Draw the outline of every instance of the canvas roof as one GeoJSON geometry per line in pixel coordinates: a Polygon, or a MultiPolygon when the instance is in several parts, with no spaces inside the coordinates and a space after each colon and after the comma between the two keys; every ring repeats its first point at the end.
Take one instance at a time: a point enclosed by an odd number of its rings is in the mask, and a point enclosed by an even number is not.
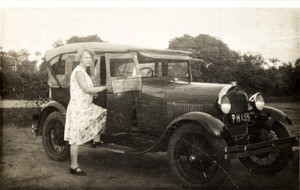
{"type": "Polygon", "coordinates": [[[90,49],[96,52],[114,53],[129,52],[138,52],[151,57],[151,53],[153,54],[152,58],[158,57],[163,59],[164,55],[169,58],[177,59],[181,59],[185,60],[190,59],[192,58],[188,56],[192,54],[193,53],[185,51],[169,50],[152,49],[148,48],[135,46],[120,44],[107,43],[99,42],[84,42],[82,43],[74,43],[68,44],[49,50],[45,53],[45,60],[48,61],[60,54],[65,53],[77,52],[79,49],[86,48],[90,49]]]}

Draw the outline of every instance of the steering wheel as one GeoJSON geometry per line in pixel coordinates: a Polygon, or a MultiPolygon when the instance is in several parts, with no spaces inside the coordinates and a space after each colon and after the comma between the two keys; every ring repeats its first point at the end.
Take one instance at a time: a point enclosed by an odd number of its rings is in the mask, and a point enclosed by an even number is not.
{"type": "Polygon", "coordinates": [[[153,77],[154,73],[153,69],[149,67],[144,67],[140,69],[141,76],[144,77],[153,77]]]}

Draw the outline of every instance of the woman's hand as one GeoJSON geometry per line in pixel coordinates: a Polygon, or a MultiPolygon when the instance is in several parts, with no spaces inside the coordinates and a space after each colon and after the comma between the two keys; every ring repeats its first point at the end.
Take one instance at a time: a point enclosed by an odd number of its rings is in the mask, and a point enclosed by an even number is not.
{"type": "Polygon", "coordinates": [[[95,92],[102,92],[106,90],[107,88],[107,86],[100,86],[98,87],[93,87],[98,90],[95,92]]]}

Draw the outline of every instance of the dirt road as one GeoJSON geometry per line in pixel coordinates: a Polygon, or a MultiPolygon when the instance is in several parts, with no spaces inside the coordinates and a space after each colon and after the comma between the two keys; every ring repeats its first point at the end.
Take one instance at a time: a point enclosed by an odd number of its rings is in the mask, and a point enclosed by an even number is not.
{"type": "MultiPolygon", "coordinates": [[[[89,188],[106,189],[181,189],[180,183],[173,175],[168,164],[165,153],[156,153],[137,156],[133,156],[123,155],[101,151],[98,149],[93,149],[88,146],[82,146],[79,157],[81,168],[85,170],[88,175],[83,177],[70,175],[68,169],[71,161],[63,162],[59,162],[51,161],[45,154],[42,144],[42,139],[33,135],[29,127],[22,127],[14,125],[4,125],[2,128],[2,161],[1,166],[2,174],[1,185],[0,189],[14,189],[25,188],[27,189],[38,188],[54,189],[52,188],[75,189],[85,189],[89,188]]],[[[212,186],[213,189],[295,189],[299,190],[299,151],[296,151],[294,157],[286,168],[279,173],[273,176],[267,176],[255,175],[251,173],[236,159],[232,161],[232,166],[225,183],[220,186],[212,186]]]]}

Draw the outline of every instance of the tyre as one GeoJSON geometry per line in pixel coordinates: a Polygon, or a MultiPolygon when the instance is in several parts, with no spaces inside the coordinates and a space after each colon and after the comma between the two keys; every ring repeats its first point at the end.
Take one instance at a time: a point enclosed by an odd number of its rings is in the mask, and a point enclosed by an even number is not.
{"type": "Polygon", "coordinates": [[[170,166],[173,171],[176,175],[181,181],[184,186],[191,187],[201,187],[210,186],[219,180],[220,181],[226,176],[230,165],[230,161],[224,159],[224,155],[221,154],[227,144],[223,138],[216,137],[212,135],[204,128],[195,124],[185,124],[175,131],[170,140],[168,148],[168,158],[170,166]]]}
{"type": "MultiPolygon", "coordinates": [[[[286,167],[291,157],[292,153],[292,147],[283,150],[279,150],[275,152],[271,152],[255,155],[250,157],[240,158],[241,163],[248,169],[252,172],[258,174],[266,174],[271,175],[275,174],[280,171],[286,167]]],[[[265,133],[269,132],[269,139],[265,139],[268,140],[274,140],[280,138],[285,138],[290,136],[288,132],[285,128],[285,127],[278,123],[274,125],[270,131],[267,131],[267,129],[262,129],[265,133]]],[[[259,141],[262,142],[263,140],[259,141]]]]}
{"type": "Polygon", "coordinates": [[[65,161],[69,159],[70,155],[70,147],[68,143],[69,142],[64,141],[64,125],[65,123],[63,115],[59,112],[52,112],[45,119],[42,131],[42,136],[43,144],[45,151],[47,155],[51,160],[58,161],[65,161]]]}

